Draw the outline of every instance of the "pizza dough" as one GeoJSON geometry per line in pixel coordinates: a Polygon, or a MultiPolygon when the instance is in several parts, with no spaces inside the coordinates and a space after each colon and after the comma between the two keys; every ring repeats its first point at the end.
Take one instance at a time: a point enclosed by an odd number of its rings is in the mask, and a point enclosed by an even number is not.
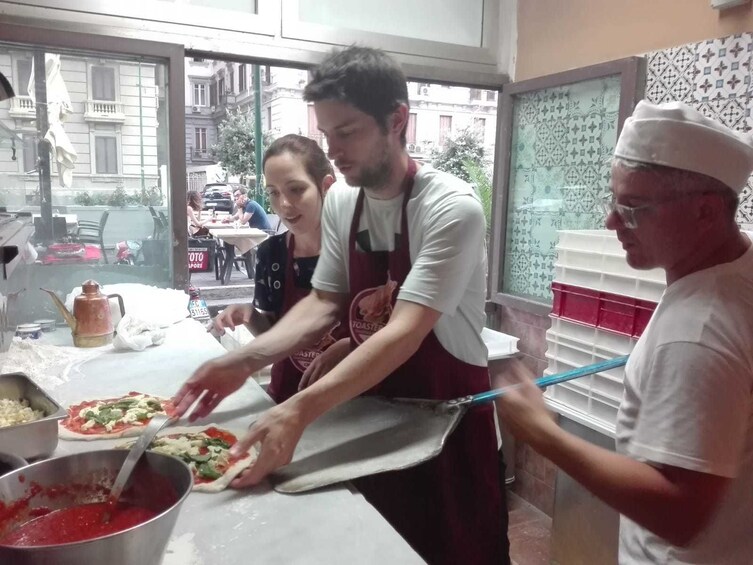
{"type": "Polygon", "coordinates": [[[131,392],[130,394],[108,399],[83,401],[68,408],[68,417],[58,422],[59,438],[66,440],[82,440],[86,441],[106,439],[117,439],[127,437],[137,437],[155,414],[161,413],[170,415],[174,408],[171,400],[141,393],[131,392]],[[117,409],[121,414],[121,419],[112,421],[116,426],[118,422],[125,423],[126,427],[109,431],[105,430],[103,425],[98,426],[102,431],[91,433],[86,433],[74,430],[66,425],[72,420],[78,423],[82,421],[80,414],[87,410],[99,413],[104,404],[111,405],[122,405],[117,409]],[[125,408],[121,403],[135,402],[132,408],[125,408]],[[134,413],[142,413],[145,419],[134,419],[134,413]],[[154,405],[154,400],[160,404],[159,408],[154,405]]]}
{"type": "MultiPolygon", "coordinates": [[[[210,481],[204,481],[198,478],[196,462],[192,462],[189,466],[194,474],[193,491],[198,492],[216,493],[226,489],[233,480],[246,468],[256,461],[257,451],[254,445],[243,457],[232,462],[222,473],[220,477],[210,481]]],[[[156,442],[161,438],[179,435],[192,435],[201,433],[211,429],[215,429],[224,434],[232,434],[238,440],[241,434],[224,428],[216,424],[210,424],[202,426],[182,426],[166,428],[157,435],[156,442]]],[[[180,449],[181,445],[176,445],[169,449],[153,449],[156,451],[180,457],[174,452],[180,449]]],[[[117,448],[130,448],[134,442],[118,445],[117,448]]]]}

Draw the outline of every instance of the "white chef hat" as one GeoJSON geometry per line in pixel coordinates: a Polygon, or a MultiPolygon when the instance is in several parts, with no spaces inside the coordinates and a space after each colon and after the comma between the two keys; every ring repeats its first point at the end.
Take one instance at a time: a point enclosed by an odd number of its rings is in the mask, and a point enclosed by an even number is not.
{"type": "Polygon", "coordinates": [[[753,170],[753,141],[750,135],[737,132],[712,119],[706,117],[696,110],[680,102],[672,102],[655,105],[642,100],[637,105],[631,117],[626,119],[613,155],[624,159],[666,166],[696,172],[715,178],[739,193],[746,184],[753,170]]]}

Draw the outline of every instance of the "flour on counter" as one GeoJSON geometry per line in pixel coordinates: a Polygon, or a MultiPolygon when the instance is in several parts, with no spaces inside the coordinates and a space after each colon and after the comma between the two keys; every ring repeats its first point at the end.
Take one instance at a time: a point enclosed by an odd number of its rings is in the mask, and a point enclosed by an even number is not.
{"type": "Polygon", "coordinates": [[[169,542],[161,565],[203,565],[203,561],[193,540],[195,533],[187,533],[177,537],[172,537],[169,542]]]}
{"type": "Polygon", "coordinates": [[[69,380],[71,371],[79,364],[102,353],[101,348],[89,349],[49,345],[40,343],[34,340],[14,338],[9,349],[0,359],[0,373],[19,372],[25,373],[40,387],[48,392],[69,380]]]}

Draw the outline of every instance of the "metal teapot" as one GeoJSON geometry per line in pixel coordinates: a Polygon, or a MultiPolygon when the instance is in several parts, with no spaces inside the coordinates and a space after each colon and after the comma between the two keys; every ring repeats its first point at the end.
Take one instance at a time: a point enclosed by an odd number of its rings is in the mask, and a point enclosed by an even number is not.
{"type": "Polygon", "coordinates": [[[76,347],[97,347],[112,343],[114,332],[109,298],[117,298],[122,317],[125,313],[124,304],[121,296],[117,294],[105,295],[100,291],[100,286],[95,280],[87,280],[82,285],[82,293],[75,297],[72,314],[54,292],[43,288],[41,289],[49,294],[71,329],[73,337],[73,342],[76,347]]]}

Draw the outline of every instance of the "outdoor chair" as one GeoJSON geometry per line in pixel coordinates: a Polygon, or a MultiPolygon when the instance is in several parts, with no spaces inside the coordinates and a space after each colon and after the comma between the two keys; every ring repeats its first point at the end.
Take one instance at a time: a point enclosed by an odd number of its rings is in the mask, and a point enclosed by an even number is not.
{"type": "Polygon", "coordinates": [[[85,244],[87,243],[99,245],[102,251],[102,255],[106,264],[108,261],[103,240],[105,226],[107,222],[109,214],[109,210],[105,210],[102,214],[99,222],[84,220],[78,220],[78,228],[76,234],[76,239],[80,242],[85,244]]]}

